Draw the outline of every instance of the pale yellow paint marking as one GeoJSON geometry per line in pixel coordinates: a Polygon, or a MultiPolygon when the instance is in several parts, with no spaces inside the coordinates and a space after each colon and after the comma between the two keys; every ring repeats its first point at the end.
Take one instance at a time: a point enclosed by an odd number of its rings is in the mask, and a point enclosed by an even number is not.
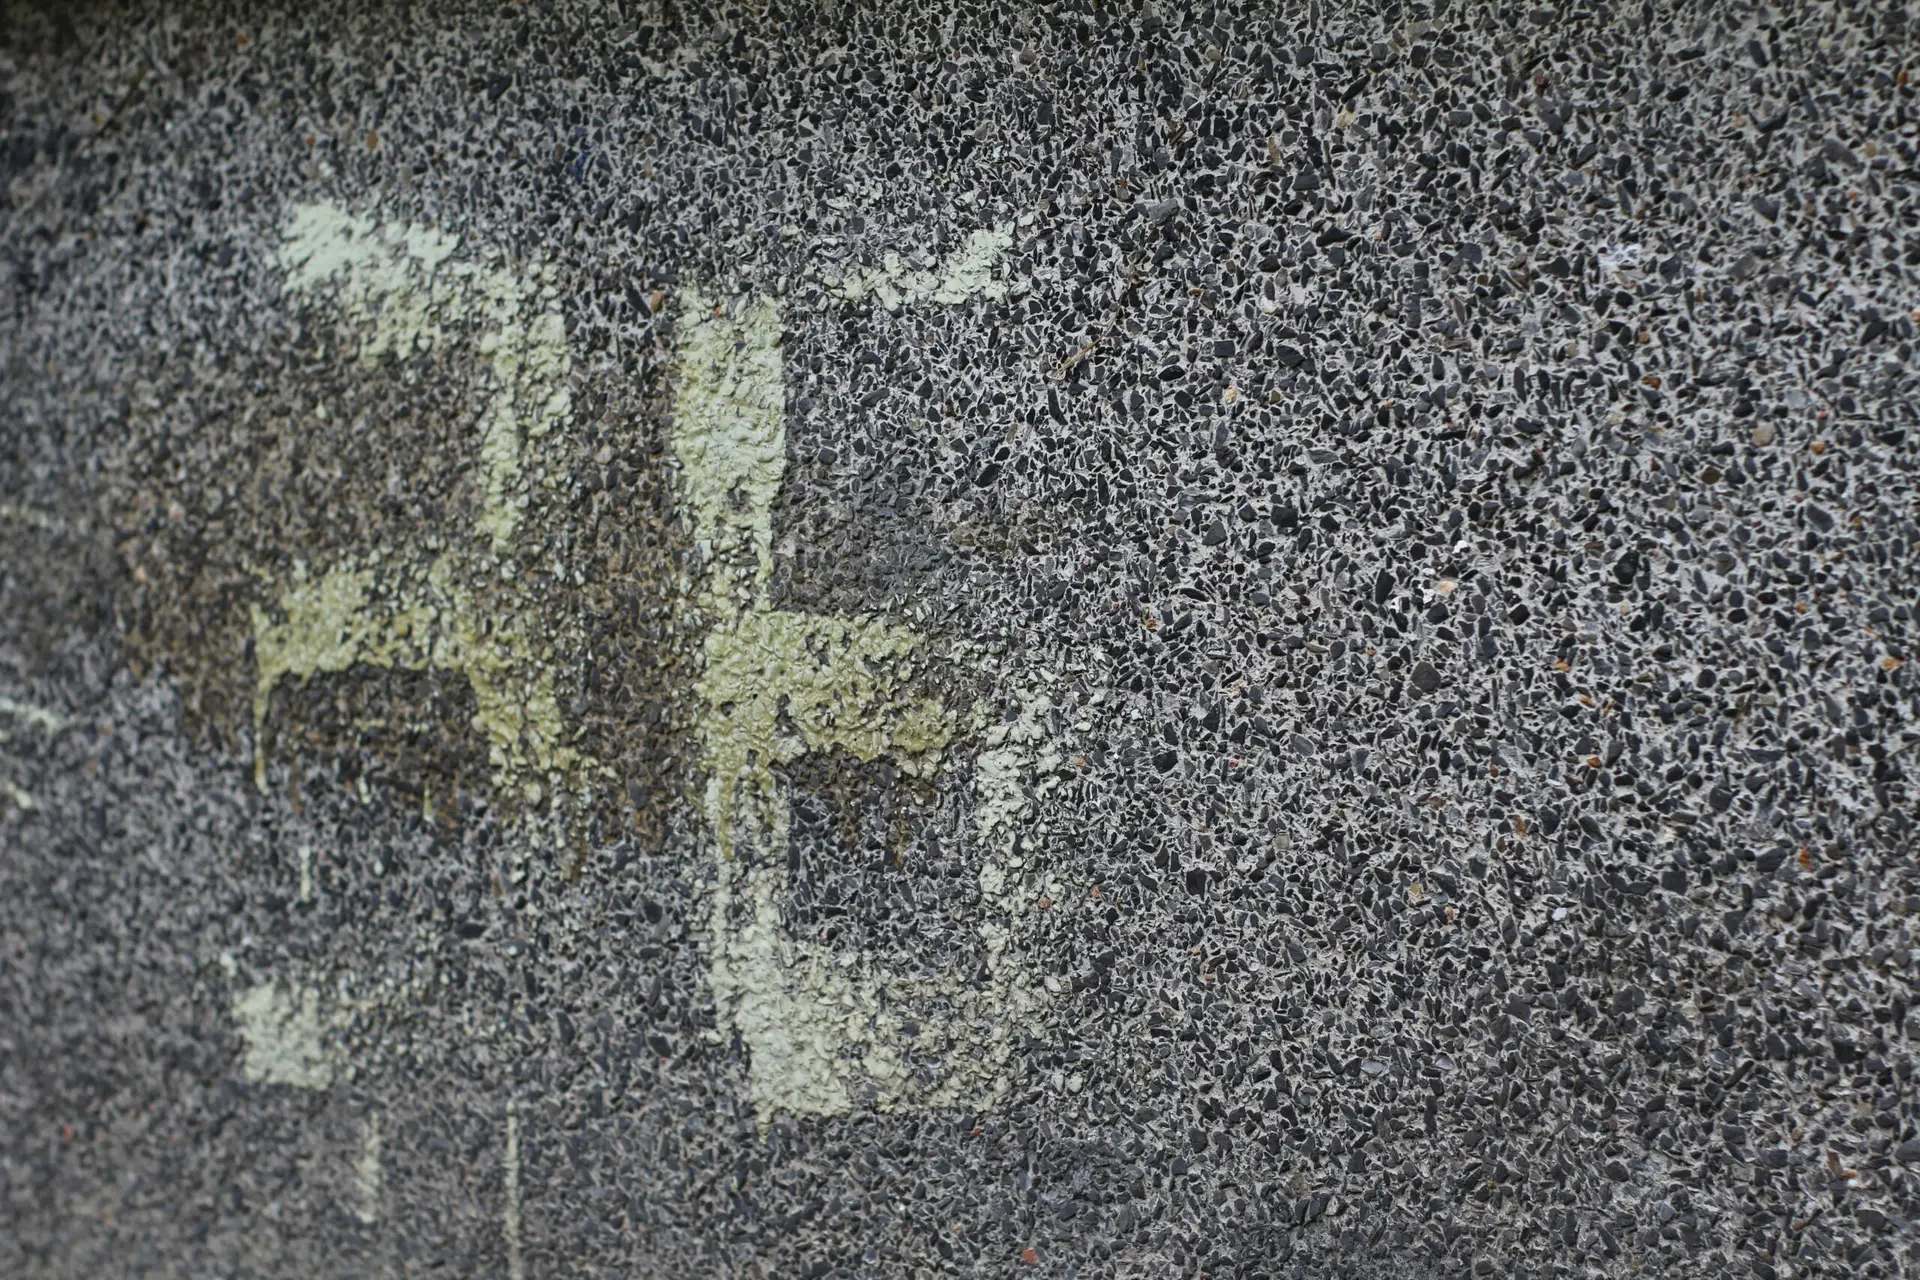
{"type": "Polygon", "coordinates": [[[449,562],[436,560],[423,583],[402,585],[377,599],[371,570],[339,568],[315,580],[295,580],[270,610],[255,604],[252,610],[257,675],[254,700],[256,782],[265,789],[265,728],[273,690],[282,678],[304,679],[361,665],[406,669],[442,669],[464,676],[475,693],[474,727],[488,741],[490,765],[498,783],[570,770],[580,759],[567,742],[551,677],[519,619],[509,610],[493,614],[454,578],[449,562]]]}
{"type": "Polygon", "coordinates": [[[969,234],[962,246],[937,265],[926,268],[911,268],[896,251],[886,252],[881,268],[854,272],[832,288],[833,294],[854,302],[871,295],[890,311],[921,303],[960,304],[976,297],[992,301],[1005,297],[1011,287],[1003,269],[1003,260],[1013,245],[1012,225],[977,230],[969,234]]]}
{"type": "Polygon", "coordinates": [[[530,802],[586,761],[568,744],[551,673],[526,617],[507,589],[474,587],[495,577],[487,558],[510,551],[524,505],[523,442],[541,439],[570,415],[570,353],[551,281],[461,259],[459,240],[417,225],[394,227],[323,202],[295,208],[279,254],[289,291],[331,298],[362,335],[357,357],[366,365],[435,348],[460,324],[478,320],[489,395],[478,449],[486,474],[482,504],[473,521],[478,544],[437,557],[423,581],[379,577],[370,566],[385,558],[378,547],[312,577],[302,566],[269,604],[251,607],[257,673],[253,703],[256,784],[266,788],[266,724],[274,689],[282,679],[342,672],[354,666],[445,670],[465,677],[475,693],[474,727],[487,740],[493,780],[504,789],[516,784],[530,802]]]}
{"type": "MultiPolygon", "coordinates": [[[[906,771],[931,774],[959,731],[950,709],[916,690],[929,670],[918,634],[886,619],[795,613],[770,607],[772,509],[785,468],[784,384],[779,307],[766,299],[713,300],[692,289],[682,297],[681,362],[674,431],[682,504],[700,556],[692,605],[709,623],[698,686],[706,813],[718,854],[712,903],[712,984],[722,1023],[751,1046],[751,1099],[763,1124],[778,1113],[835,1114],[862,1103],[877,1107],[993,1105],[1004,1093],[1015,1028],[1041,1000],[1009,950],[1014,910],[1004,890],[987,896],[1000,913],[979,926],[991,981],[979,990],[956,973],[915,980],[888,973],[885,956],[838,951],[792,936],[783,923],[790,798],[773,768],[809,752],[840,748],[866,761],[887,753],[906,771]],[[930,1072],[916,1071],[907,1047],[911,1038],[930,1072]]],[[[424,582],[379,580],[380,548],[365,557],[283,585],[272,605],[255,609],[256,729],[262,731],[277,681],[368,665],[455,670],[472,684],[496,776],[504,781],[575,766],[546,669],[509,600],[476,598],[481,561],[442,556],[424,582]]],[[[361,360],[403,355],[444,342],[453,312],[480,299],[492,395],[479,448],[489,479],[475,529],[484,550],[508,549],[524,499],[521,446],[565,418],[568,359],[557,311],[547,306],[519,331],[512,319],[532,304],[534,286],[457,259],[457,242],[416,227],[392,231],[328,205],[296,210],[285,255],[290,289],[330,293],[364,332],[361,360]]],[[[980,232],[936,274],[892,269],[864,285],[890,304],[999,296],[1007,286],[995,274],[1011,233],[980,232]]],[[[982,762],[982,835],[997,845],[1026,814],[1015,801],[1025,739],[982,762]]],[[[518,1116],[508,1109],[508,1238],[512,1271],[519,1273],[518,1116]]],[[[254,993],[255,1018],[298,1031],[305,1006],[286,1011],[254,993]]]]}
{"type": "Polygon", "coordinates": [[[509,1099],[506,1109],[506,1127],[503,1175],[505,1202],[502,1227],[508,1255],[508,1280],[524,1280],[525,1276],[522,1237],[521,1159],[519,1137],[519,1113],[517,1103],[509,1099]]]}
{"type": "Polygon", "coordinates": [[[765,299],[715,301],[693,289],[683,295],[674,441],[683,507],[703,563],[695,604],[710,620],[699,683],[706,815],[716,846],[716,879],[711,904],[711,981],[722,1024],[748,1045],[750,1098],[763,1125],[777,1114],[839,1114],[862,1102],[878,1108],[991,1105],[1003,1092],[1014,1026],[1034,1003],[1021,974],[1002,960],[1007,930],[993,921],[981,927],[994,983],[980,991],[953,974],[921,981],[889,974],[885,956],[840,952],[792,935],[784,923],[791,796],[775,768],[810,753],[840,748],[865,761],[890,754],[905,771],[931,776],[958,731],[952,713],[935,699],[911,692],[927,669],[919,634],[883,619],[773,610],[765,595],[772,569],[771,512],[784,472],[784,369],[778,308],[765,299]],[[931,1080],[917,1077],[907,1048],[914,1043],[938,1065],[931,1080]],[[906,1035],[907,1020],[922,1028],[917,1038],[906,1035]]]}
{"type": "Polygon", "coordinates": [[[357,1219],[365,1226],[379,1221],[384,1190],[384,1169],[382,1159],[382,1133],[380,1116],[376,1113],[367,1116],[361,1123],[361,1147],[353,1164],[354,1210],[357,1219]]]}
{"type": "Polygon", "coordinates": [[[486,361],[489,399],[483,416],[480,455],[486,470],[485,499],[475,527],[497,555],[509,549],[524,503],[521,453],[525,441],[539,439],[569,417],[571,357],[552,280],[456,259],[459,240],[419,225],[396,227],[324,202],[294,208],[279,255],[290,292],[333,297],[347,321],[363,331],[358,358],[369,367],[390,353],[401,358],[445,343],[449,328],[476,321],[483,326],[477,348],[486,361]]]}
{"type": "Polygon", "coordinates": [[[328,1037],[330,1026],[321,1016],[319,992],[310,987],[285,988],[268,980],[235,995],[232,1007],[246,1046],[242,1064],[244,1078],[253,1083],[280,1084],[309,1089],[325,1089],[331,1085],[334,1076],[333,1053],[328,1037]]]}

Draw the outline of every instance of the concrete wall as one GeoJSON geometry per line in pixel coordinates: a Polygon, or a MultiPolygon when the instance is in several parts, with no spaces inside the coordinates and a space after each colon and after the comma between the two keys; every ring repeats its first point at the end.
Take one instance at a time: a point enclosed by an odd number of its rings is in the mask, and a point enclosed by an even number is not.
{"type": "Polygon", "coordinates": [[[1916,113],[1912,25],[1889,4],[1085,6],[235,5],[10,7],[0,42],[0,1273],[23,1276],[1762,1275],[1899,1275],[1914,1267],[1914,802],[1916,113]]]}

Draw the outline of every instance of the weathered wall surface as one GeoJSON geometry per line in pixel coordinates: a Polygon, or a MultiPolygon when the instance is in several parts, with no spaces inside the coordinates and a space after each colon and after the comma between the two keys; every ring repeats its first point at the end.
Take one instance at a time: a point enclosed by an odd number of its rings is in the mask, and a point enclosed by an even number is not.
{"type": "Polygon", "coordinates": [[[711,1275],[1898,1275],[1912,1269],[1920,1158],[1912,1078],[1915,538],[1915,30],[1893,5],[1594,4],[694,8],[688,4],[15,6],[0,34],[0,1272],[13,1276],[711,1275]]]}

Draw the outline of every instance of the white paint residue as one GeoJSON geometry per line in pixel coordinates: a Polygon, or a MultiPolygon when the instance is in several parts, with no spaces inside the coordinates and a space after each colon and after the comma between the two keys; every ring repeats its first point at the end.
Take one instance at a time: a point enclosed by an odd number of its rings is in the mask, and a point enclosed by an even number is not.
{"type": "Polygon", "coordinates": [[[503,1173],[505,1203],[502,1226],[508,1255],[508,1271],[510,1280],[524,1280],[525,1272],[522,1245],[521,1169],[519,1139],[519,1120],[517,1104],[510,1100],[506,1110],[506,1138],[503,1173]]]}
{"type": "Polygon", "coordinates": [[[402,359],[443,344],[450,329],[469,323],[480,330],[477,346],[488,365],[490,393],[481,428],[480,455],[485,468],[484,501],[476,526],[497,554],[508,548],[523,506],[521,453],[524,441],[541,437],[569,415],[571,359],[555,289],[547,279],[455,260],[460,240],[420,225],[390,226],[350,213],[334,203],[299,205],[292,213],[279,254],[290,292],[333,295],[349,322],[365,330],[358,356],[369,367],[388,354],[402,359]]]}
{"type": "MultiPolygon", "coordinates": [[[[710,902],[711,982],[723,1032],[737,1034],[748,1049],[750,1098],[763,1125],[777,1114],[836,1115],[856,1106],[990,1106],[1004,1094],[1014,1032],[1035,1003],[1019,970],[1001,963],[1007,931],[987,928],[990,983],[978,988],[957,972],[913,980],[888,973],[885,956],[840,952],[791,934],[785,925],[790,797],[777,766],[812,752],[840,749],[867,761],[888,754],[907,772],[930,775],[955,734],[952,715],[936,700],[914,693],[925,670],[919,635],[882,619],[773,610],[765,595],[772,568],[771,512],[784,472],[784,369],[779,312],[764,299],[719,304],[691,290],[685,295],[674,441],[683,507],[707,567],[696,600],[711,622],[700,683],[706,815],[716,846],[716,877],[710,902]]],[[[965,289],[984,267],[969,260],[948,273],[965,289]]]]}
{"type": "Polygon", "coordinates": [[[361,1123],[361,1148],[353,1165],[355,1204],[354,1213],[361,1223],[370,1225],[379,1220],[384,1187],[384,1173],[381,1155],[381,1126],[378,1114],[370,1114],[361,1123]]]}
{"type": "Polygon", "coordinates": [[[977,297],[996,302],[1006,296],[1010,286],[1000,269],[1004,258],[1013,245],[1013,230],[1011,224],[971,232],[963,244],[943,262],[925,270],[907,266],[899,253],[890,251],[884,256],[882,268],[855,272],[832,288],[835,295],[849,301],[858,301],[870,294],[890,311],[926,302],[958,304],[977,297]]]}
{"type": "Polygon", "coordinates": [[[1042,739],[1041,719],[1053,704],[1045,693],[1030,693],[1021,698],[1022,710],[1013,723],[995,726],[986,734],[986,748],[975,759],[975,789],[978,800],[974,813],[976,837],[990,855],[982,861],[979,882],[983,895],[1011,914],[1020,912],[1022,895],[1015,890],[1023,866],[1015,851],[1015,839],[1029,818],[1033,807],[1027,792],[1027,777],[1035,765],[1034,748],[1042,739]]]}
{"type": "Polygon", "coordinates": [[[242,1065],[244,1077],[252,1083],[281,1084],[310,1089],[325,1089],[332,1084],[333,1068],[327,1025],[321,1019],[318,992],[308,987],[287,989],[269,980],[236,995],[232,1006],[246,1047],[242,1065]]]}
{"type": "MultiPolygon", "coordinates": [[[[0,724],[10,720],[52,736],[63,732],[70,724],[69,718],[47,709],[0,696],[0,724]]],[[[32,794],[10,780],[0,779],[0,798],[22,813],[40,810],[40,804],[32,794]]],[[[11,735],[0,727],[0,742],[7,742],[11,735]]]]}
{"type": "Polygon", "coordinates": [[[695,289],[682,296],[681,371],[675,414],[675,451],[681,465],[681,498],[709,573],[704,593],[705,603],[731,613],[753,606],[772,574],[771,512],[785,463],[784,367],[779,313],[770,301],[754,300],[728,307],[717,306],[695,289]]]}
{"type": "MultiPolygon", "coordinates": [[[[0,695],[0,717],[10,718],[28,727],[41,730],[51,735],[64,731],[71,724],[68,718],[51,710],[22,702],[0,695]]],[[[0,735],[0,740],[4,740],[4,735],[0,735]]]]}

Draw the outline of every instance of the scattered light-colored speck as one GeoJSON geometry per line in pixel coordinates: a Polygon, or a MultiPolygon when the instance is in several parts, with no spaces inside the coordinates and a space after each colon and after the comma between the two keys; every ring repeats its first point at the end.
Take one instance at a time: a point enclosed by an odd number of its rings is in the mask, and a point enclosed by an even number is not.
{"type": "Polygon", "coordinates": [[[10,719],[32,729],[37,729],[50,734],[57,734],[68,728],[71,722],[68,717],[49,709],[25,703],[0,695],[0,719],[10,719]]]}

